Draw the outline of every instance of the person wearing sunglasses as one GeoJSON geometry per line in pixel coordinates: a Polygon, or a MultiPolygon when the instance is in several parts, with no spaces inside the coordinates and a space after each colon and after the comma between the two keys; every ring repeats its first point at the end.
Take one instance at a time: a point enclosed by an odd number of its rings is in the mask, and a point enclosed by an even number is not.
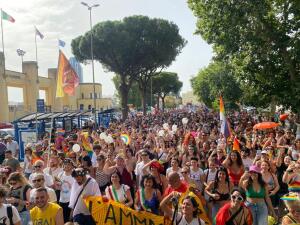
{"type": "Polygon", "coordinates": [[[56,203],[57,201],[57,197],[55,191],[53,189],[46,186],[45,187],[45,182],[44,175],[42,174],[37,174],[33,177],[32,181],[33,185],[33,189],[31,189],[30,194],[30,202],[31,204],[34,202],[36,191],[39,188],[46,188],[47,192],[49,196],[49,201],[52,202],[56,203]]]}
{"type": "Polygon", "coordinates": [[[36,175],[41,174],[43,175],[45,182],[45,186],[50,187],[51,187],[55,184],[54,183],[52,176],[47,173],[44,173],[43,171],[45,163],[41,160],[37,160],[33,165],[34,173],[32,173],[29,177],[29,183],[33,185],[33,179],[36,175]]]}
{"type": "Polygon", "coordinates": [[[15,173],[11,173],[8,179],[8,184],[9,182],[10,187],[8,195],[7,202],[15,206],[18,211],[21,218],[21,223],[22,225],[26,225],[30,222],[30,217],[28,209],[26,208],[26,204],[30,199],[30,192],[31,188],[26,179],[22,174],[18,172],[13,172],[15,173]]]}
{"type": "Polygon", "coordinates": [[[246,198],[245,192],[240,189],[234,189],[231,193],[231,201],[225,204],[218,212],[215,219],[214,224],[219,225],[252,225],[253,223],[252,215],[250,210],[245,206],[244,202],[246,198]]]}
{"type": "Polygon", "coordinates": [[[285,225],[300,224],[300,197],[295,194],[291,193],[286,195],[281,198],[284,202],[286,207],[288,210],[288,214],[283,217],[282,220],[282,225],[285,225]]]}

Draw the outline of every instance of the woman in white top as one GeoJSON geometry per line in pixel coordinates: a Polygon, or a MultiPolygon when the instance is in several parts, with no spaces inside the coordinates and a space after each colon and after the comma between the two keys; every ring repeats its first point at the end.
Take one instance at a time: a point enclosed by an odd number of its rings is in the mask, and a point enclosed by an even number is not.
{"type": "Polygon", "coordinates": [[[105,190],[105,194],[108,199],[110,199],[120,203],[124,204],[129,207],[131,207],[133,204],[133,200],[131,195],[129,186],[122,184],[121,183],[121,177],[119,173],[115,172],[111,175],[111,185],[106,188],[105,190]]]}
{"type": "MultiPolygon", "coordinates": [[[[198,217],[199,211],[198,207],[200,206],[198,204],[194,197],[188,196],[183,199],[180,212],[177,213],[173,222],[173,225],[205,225],[205,222],[198,217]]],[[[164,212],[165,216],[169,217],[171,220],[173,217],[174,212],[172,209],[169,205],[170,205],[171,199],[179,199],[181,193],[176,192],[174,191],[167,196],[163,199],[160,205],[161,210],[164,212]]]]}
{"type": "Polygon", "coordinates": [[[171,167],[169,167],[166,171],[167,178],[169,174],[173,172],[177,172],[180,176],[181,177],[182,177],[181,170],[181,168],[179,166],[179,160],[176,158],[172,158],[171,161],[171,167]]]}

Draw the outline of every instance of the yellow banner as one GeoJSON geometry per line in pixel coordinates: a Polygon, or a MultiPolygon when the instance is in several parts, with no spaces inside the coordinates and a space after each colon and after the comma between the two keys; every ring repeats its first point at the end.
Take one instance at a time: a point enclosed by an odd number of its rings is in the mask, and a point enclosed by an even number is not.
{"type": "MultiPolygon", "coordinates": [[[[103,201],[102,197],[98,196],[90,196],[85,199],[85,202],[95,221],[99,225],[170,225],[171,220],[165,220],[163,216],[158,216],[154,214],[148,212],[142,211],[140,212],[132,209],[124,205],[114,201],[110,200],[107,202],[103,201]]],[[[201,203],[197,196],[190,192],[191,193],[184,193],[181,197],[188,195],[194,197],[199,205],[199,217],[204,220],[206,225],[211,225],[210,221],[209,221],[201,203]]],[[[182,197],[179,202],[181,203],[182,197]]]]}
{"type": "Polygon", "coordinates": [[[145,211],[139,212],[128,207],[124,205],[110,200],[104,203],[102,197],[91,196],[84,199],[95,221],[99,225],[164,225],[164,217],[153,214],[145,211]]]}

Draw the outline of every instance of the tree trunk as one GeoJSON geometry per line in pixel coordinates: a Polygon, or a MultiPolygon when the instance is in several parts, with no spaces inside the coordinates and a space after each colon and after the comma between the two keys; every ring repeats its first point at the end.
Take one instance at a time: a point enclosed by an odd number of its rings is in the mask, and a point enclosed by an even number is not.
{"type": "Polygon", "coordinates": [[[141,92],[142,101],[143,113],[144,117],[147,113],[147,95],[146,91],[147,91],[146,87],[142,87],[141,92]]]}
{"type": "Polygon", "coordinates": [[[157,99],[157,109],[160,110],[159,106],[160,108],[160,101],[159,103],[160,97],[158,94],[157,99]]]}
{"type": "Polygon", "coordinates": [[[123,121],[127,119],[128,115],[128,98],[129,88],[126,83],[124,83],[121,81],[122,82],[120,86],[121,98],[122,115],[122,119],[123,121]]]}
{"type": "Polygon", "coordinates": [[[161,96],[162,102],[162,110],[164,113],[165,107],[165,96],[163,96],[162,98],[161,96]]]}

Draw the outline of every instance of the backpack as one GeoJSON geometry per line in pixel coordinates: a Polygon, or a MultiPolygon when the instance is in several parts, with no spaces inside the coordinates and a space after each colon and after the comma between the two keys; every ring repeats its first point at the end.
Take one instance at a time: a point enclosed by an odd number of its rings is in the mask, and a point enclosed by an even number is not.
{"type": "Polygon", "coordinates": [[[7,205],[7,214],[9,221],[10,225],[14,225],[13,220],[13,214],[12,207],[9,203],[9,205],[7,205]]]}

